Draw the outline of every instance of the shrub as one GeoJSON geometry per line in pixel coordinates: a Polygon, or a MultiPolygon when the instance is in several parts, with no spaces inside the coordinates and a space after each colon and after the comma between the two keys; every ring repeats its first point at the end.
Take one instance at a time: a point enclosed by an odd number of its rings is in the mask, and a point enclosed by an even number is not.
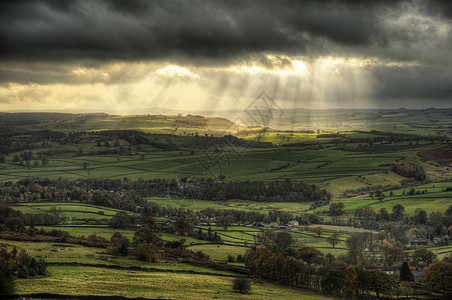
{"type": "Polygon", "coordinates": [[[10,268],[6,262],[0,262],[0,295],[11,294],[15,293],[14,292],[14,278],[12,269],[10,268]]]}
{"type": "Polygon", "coordinates": [[[233,280],[233,287],[232,285],[233,290],[237,291],[241,293],[247,293],[251,291],[251,284],[248,278],[242,277],[238,277],[233,280]]]}

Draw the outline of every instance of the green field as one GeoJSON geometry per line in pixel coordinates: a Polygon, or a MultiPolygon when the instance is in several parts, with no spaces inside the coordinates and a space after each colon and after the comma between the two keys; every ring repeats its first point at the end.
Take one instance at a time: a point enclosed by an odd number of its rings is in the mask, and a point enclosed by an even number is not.
{"type": "Polygon", "coordinates": [[[243,295],[232,291],[232,278],[209,275],[183,274],[179,273],[155,272],[127,271],[87,267],[78,267],[52,266],[48,268],[51,276],[32,280],[22,279],[17,281],[18,293],[61,293],[73,295],[117,295],[129,297],[163,298],[178,299],[210,299],[214,298],[223,299],[273,299],[278,296],[287,299],[332,299],[329,297],[302,289],[262,281],[257,284],[253,284],[251,293],[243,295]]]}
{"type": "Polygon", "coordinates": [[[233,209],[250,212],[251,211],[258,211],[264,213],[268,213],[268,211],[282,211],[294,213],[301,213],[308,210],[313,202],[303,202],[299,203],[293,202],[277,202],[269,203],[271,202],[262,203],[248,200],[234,199],[223,201],[214,201],[183,198],[185,199],[171,198],[167,198],[149,197],[147,201],[153,202],[161,206],[176,208],[187,208],[194,211],[197,211],[208,208],[221,209],[233,209]]]}
{"type": "Polygon", "coordinates": [[[392,207],[398,204],[403,205],[405,209],[405,213],[409,215],[414,215],[414,213],[417,208],[421,208],[429,214],[438,211],[444,213],[451,204],[452,206],[452,191],[447,193],[439,193],[430,195],[417,195],[397,198],[370,205],[377,211],[382,208],[386,208],[388,211],[392,211],[392,207]]]}
{"type": "MultiPolygon", "coordinates": [[[[51,150],[57,147],[59,151],[65,150],[70,152],[51,156],[47,166],[20,165],[12,162],[15,153],[5,156],[6,162],[0,164],[1,171],[0,180],[6,181],[10,180],[14,181],[28,177],[39,177],[56,178],[61,177],[69,179],[86,178],[108,178],[121,179],[125,178],[138,179],[198,177],[210,177],[221,173],[229,179],[246,180],[281,180],[288,179],[319,183],[324,182],[323,186],[335,195],[340,194],[344,188],[348,189],[357,188],[370,184],[375,185],[399,182],[404,178],[387,172],[389,167],[380,166],[404,157],[405,152],[397,152],[381,154],[374,154],[337,150],[330,146],[325,149],[314,150],[290,148],[282,150],[245,148],[238,151],[229,151],[221,155],[212,155],[200,149],[192,153],[188,151],[162,151],[147,145],[142,146],[143,155],[95,154],[87,156],[73,156],[79,151],[86,153],[101,151],[118,151],[119,147],[99,147],[94,144],[81,144],[79,145],[57,145],[47,148],[51,150]],[[212,160],[218,163],[212,164],[212,160]]],[[[175,144],[180,143],[188,138],[173,136],[166,138],[175,144]]],[[[137,151],[135,146],[126,146],[131,148],[130,153],[137,151]]],[[[119,144],[124,143],[123,139],[119,140],[119,144]]],[[[36,150],[33,156],[38,157],[36,150]]]]}
{"type": "MultiPolygon", "coordinates": [[[[334,203],[341,202],[345,204],[344,212],[352,213],[366,206],[372,206],[377,213],[382,208],[386,208],[388,212],[392,212],[392,207],[398,204],[404,205],[404,213],[412,216],[417,208],[421,208],[429,214],[438,211],[444,213],[451,204],[452,206],[452,192],[443,192],[444,189],[452,186],[452,183],[443,182],[438,183],[431,183],[413,188],[415,192],[427,192],[423,194],[406,195],[411,188],[406,188],[393,190],[394,197],[389,197],[389,191],[384,192],[386,197],[382,200],[379,200],[374,197],[369,197],[368,195],[348,198],[339,198],[331,202],[334,203]]],[[[315,209],[316,212],[328,212],[329,208],[329,205],[315,209]]]]}
{"type": "Polygon", "coordinates": [[[209,255],[210,259],[218,260],[222,261],[226,261],[228,255],[233,255],[234,259],[240,254],[243,256],[247,249],[246,247],[233,246],[229,245],[205,244],[207,245],[197,245],[186,248],[195,252],[201,251],[209,255]]]}
{"type": "Polygon", "coordinates": [[[88,247],[64,243],[33,242],[17,241],[13,241],[0,239],[0,243],[5,244],[11,247],[15,246],[20,250],[26,252],[33,257],[42,258],[49,263],[78,263],[100,265],[107,265],[127,267],[137,267],[161,270],[161,271],[170,270],[203,273],[223,274],[228,275],[234,275],[234,273],[227,271],[223,271],[200,267],[185,263],[163,263],[161,262],[153,263],[135,260],[125,257],[117,257],[106,254],[104,248],[88,247]]]}

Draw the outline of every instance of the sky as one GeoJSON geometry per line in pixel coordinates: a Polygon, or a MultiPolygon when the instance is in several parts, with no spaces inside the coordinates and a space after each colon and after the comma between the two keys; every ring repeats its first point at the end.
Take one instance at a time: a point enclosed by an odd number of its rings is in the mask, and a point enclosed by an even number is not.
{"type": "Polygon", "coordinates": [[[291,0],[194,0],[120,1],[72,0],[2,0],[0,4],[0,111],[57,111],[64,112],[153,113],[164,110],[184,113],[194,111],[244,109],[263,91],[272,98],[279,108],[400,108],[452,107],[452,1],[426,0],[387,1],[291,0]]]}

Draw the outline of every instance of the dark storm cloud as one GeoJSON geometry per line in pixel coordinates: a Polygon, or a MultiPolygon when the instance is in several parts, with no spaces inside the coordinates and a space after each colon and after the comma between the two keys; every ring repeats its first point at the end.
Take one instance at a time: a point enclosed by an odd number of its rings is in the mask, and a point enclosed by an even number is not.
{"type": "Polygon", "coordinates": [[[375,87],[374,92],[374,96],[381,99],[452,99],[452,87],[451,83],[452,75],[452,70],[448,69],[425,67],[379,67],[372,70],[373,75],[378,83],[375,87]]]}
{"type": "Polygon", "coordinates": [[[2,1],[0,5],[0,59],[31,59],[60,60],[85,58],[130,60],[153,59],[175,56],[179,57],[224,59],[259,52],[271,52],[287,54],[329,54],[325,43],[349,46],[385,46],[391,38],[383,28],[381,14],[388,9],[398,12],[405,1],[313,1],[267,0],[257,1],[237,0],[233,1],[205,0],[186,1],[178,0],[142,1],[89,1],[40,0],[36,1],[2,1]]]}
{"type": "MultiPolygon", "coordinates": [[[[215,76],[213,66],[256,65],[268,70],[291,68],[293,56],[301,56],[308,66],[315,66],[315,59],[321,56],[369,58],[382,62],[381,66],[369,66],[366,73],[372,78],[371,88],[374,100],[393,99],[450,99],[452,95],[451,81],[452,73],[452,1],[432,0],[244,0],[129,0],[2,0],[0,4],[0,86],[11,83],[44,85],[60,83],[74,85],[99,83],[107,85],[134,82],[168,64],[175,64],[201,70],[200,77],[213,81],[212,90],[237,97],[250,88],[251,76],[233,74],[226,68],[215,76]],[[133,66],[129,62],[150,60],[158,66],[133,66]],[[81,67],[86,73],[76,73],[81,67]],[[276,54],[270,58],[265,54],[276,54]],[[121,65],[114,67],[118,60],[121,65]]],[[[283,99],[309,98],[309,82],[293,80],[279,87],[280,75],[274,75],[274,92],[283,99]]],[[[343,77],[336,87],[333,81],[324,84],[328,97],[336,100],[353,98],[355,85],[364,85],[364,78],[343,77]],[[348,84],[349,90],[343,88],[348,84]]],[[[317,69],[309,69],[313,77],[320,76],[317,69]]]]}

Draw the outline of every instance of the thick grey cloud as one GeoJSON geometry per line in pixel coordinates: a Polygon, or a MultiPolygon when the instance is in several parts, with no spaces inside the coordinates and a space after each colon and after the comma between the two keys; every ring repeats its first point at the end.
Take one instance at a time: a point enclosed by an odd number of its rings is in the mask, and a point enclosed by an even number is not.
{"type": "Polygon", "coordinates": [[[451,83],[452,77],[452,70],[444,68],[420,67],[379,67],[373,69],[372,73],[377,83],[374,90],[374,97],[382,99],[452,99],[452,87],[451,83]]]}
{"type": "Polygon", "coordinates": [[[252,76],[242,76],[208,67],[236,65],[251,63],[271,70],[291,66],[291,57],[302,56],[308,65],[321,56],[372,58],[383,64],[364,67],[369,80],[363,85],[364,79],[348,71],[324,84],[319,80],[325,77],[313,68],[310,80],[295,77],[282,83],[278,74],[266,80],[272,87],[270,92],[284,100],[312,99],[320,87],[322,98],[346,102],[368,94],[376,100],[401,99],[425,99],[438,101],[452,98],[452,1],[432,0],[240,0],[151,0],[2,0],[0,4],[0,86],[10,83],[47,85],[60,83],[74,85],[101,83],[107,85],[138,81],[159,68],[171,63],[188,66],[201,72],[201,78],[209,79],[204,88],[211,94],[236,98],[248,90],[252,94],[263,88],[261,83],[250,89],[252,76]],[[118,62],[154,61],[154,70],[144,66],[111,66],[118,62]],[[83,76],[73,71],[80,67],[85,69],[83,76]],[[277,59],[269,60],[265,54],[276,54],[277,59]],[[368,86],[361,91],[357,85],[368,86]]]}
{"type": "MultiPolygon", "coordinates": [[[[400,29],[395,30],[387,25],[387,16],[397,19],[408,7],[416,6],[419,13],[429,17],[447,20],[451,15],[451,5],[436,0],[436,5],[428,5],[428,1],[351,1],[325,0],[319,1],[263,0],[259,1],[239,0],[197,0],[193,1],[173,0],[145,1],[141,0],[131,1],[112,0],[98,1],[39,0],[35,1],[10,1],[0,2],[0,59],[39,60],[64,60],[85,58],[107,60],[113,59],[126,60],[157,59],[175,57],[220,60],[262,52],[317,55],[330,54],[338,47],[344,46],[350,52],[366,56],[367,50],[391,47],[393,40],[403,40],[408,46],[418,38],[400,29]]],[[[404,57],[395,49],[396,53],[380,51],[381,55],[404,57]]],[[[414,28],[405,28],[409,32],[414,28]]]]}

